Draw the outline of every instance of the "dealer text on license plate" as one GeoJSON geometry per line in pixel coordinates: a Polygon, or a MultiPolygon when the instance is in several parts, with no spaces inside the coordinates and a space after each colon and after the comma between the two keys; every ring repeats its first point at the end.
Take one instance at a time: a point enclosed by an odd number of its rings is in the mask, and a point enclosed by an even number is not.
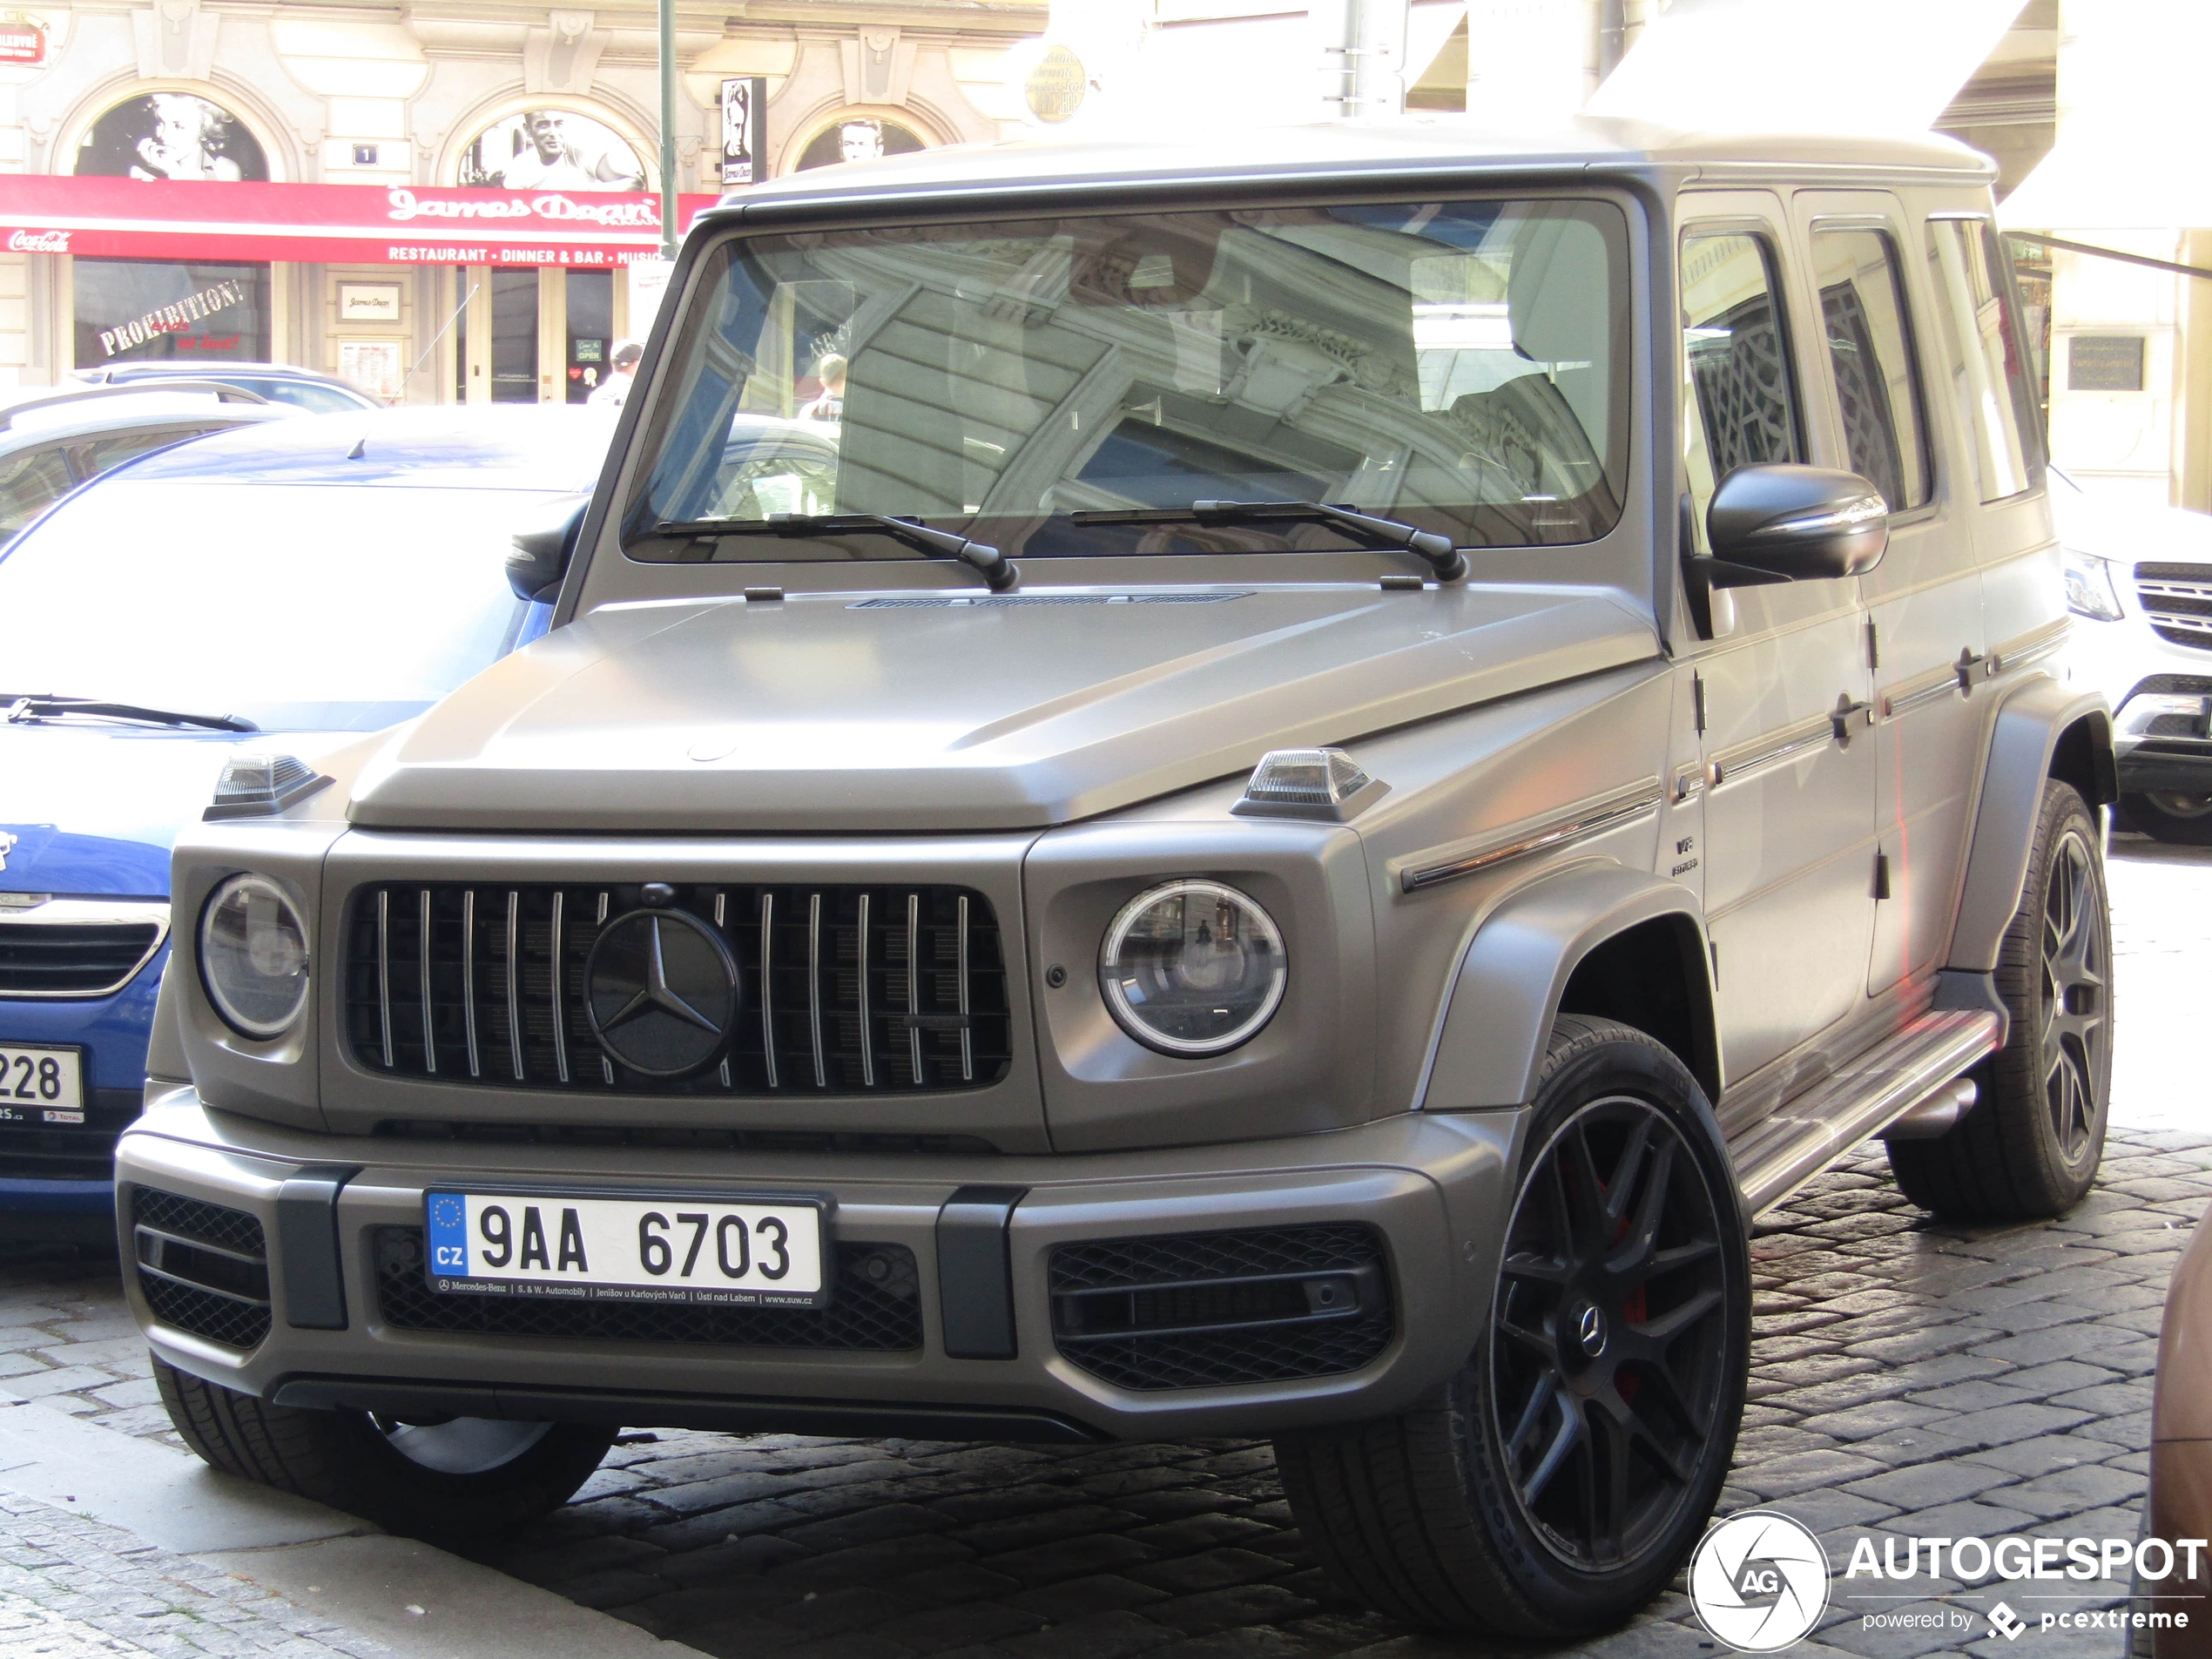
{"type": "Polygon", "coordinates": [[[819,1201],[780,1199],[707,1200],[695,1197],[599,1198],[567,1196],[434,1191],[426,1195],[428,1280],[434,1291],[570,1297],[583,1299],[763,1306],[819,1305],[827,1298],[823,1268],[823,1210],[819,1201]]]}
{"type": "Polygon", "coordinates": [[[81,1054],[77,1049],[37,1048],[0,1045],[0,1124],[80,1124],[84,1122],[81,1054]]]}

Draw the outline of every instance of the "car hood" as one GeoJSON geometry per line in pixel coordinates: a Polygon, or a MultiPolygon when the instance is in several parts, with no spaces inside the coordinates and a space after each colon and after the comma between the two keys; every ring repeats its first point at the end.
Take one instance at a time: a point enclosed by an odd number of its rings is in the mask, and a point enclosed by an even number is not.
{"type": "Polygon", "coordinates": [[[246,734],[71,725],[0,725],[0,891],[158,897],[169,892],[171,847],[183,823],[198,816],[210,799],[226,753],[246,734]]]}
{"type": "Polygon", "coordinates": [[[1622,595],[1593,587],[1465,586],[1402,593],[1366,584],[1042,592],[1003,597],[821,594],[772,602],[729,600],[607,607],[505,659],[458,690],[368,761],[355,785],[351,820],[373,826],[550,831],[911,832],[1040,827],[1094,815],[1238,772],[1270,749],[1337,742],[1655,655],[1656,632],[1622,595]]]}

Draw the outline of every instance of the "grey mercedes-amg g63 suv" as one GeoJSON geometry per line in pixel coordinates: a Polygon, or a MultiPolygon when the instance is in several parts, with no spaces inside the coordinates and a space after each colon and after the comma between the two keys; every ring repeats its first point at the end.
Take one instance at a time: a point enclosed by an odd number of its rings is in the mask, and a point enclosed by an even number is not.
{"type": "Polygon", "coordinates": [[[1043,1440],[1271,1435],[1298,1521],[1332,1573],[1377,1607],[1422,1625],[1558,1637],[1619,1622],[1668,1581],[1705,1525],[1732,1456],[1751,1332],[1747,1223],[1871,1136],[1914,1199],[1949,1217],[2048,1216],[2082,1196],[2101,1159],[2113,1028],[2100,810],[2114,792],[2108,712],[2054,666],[2067,626],[2032,367],[1980,158],[1948,144],[1696,139],[1593,122],[1529,142],[1422,125],[1253,134],[1238,148],[1006,146],[786,179],[734,198],[691,231],[599,488],[566,522],[518,538],[510,579],[555,609],[552,631],[391,734],[333,753],[241,758],[175,860],[178,927],[144,1118],[121,1143],[119,1211],[130,1295],[179,1432],[214,1466],[442,1534],[496,1526],[565,1499],[624,1425],[1043,1440]]]}

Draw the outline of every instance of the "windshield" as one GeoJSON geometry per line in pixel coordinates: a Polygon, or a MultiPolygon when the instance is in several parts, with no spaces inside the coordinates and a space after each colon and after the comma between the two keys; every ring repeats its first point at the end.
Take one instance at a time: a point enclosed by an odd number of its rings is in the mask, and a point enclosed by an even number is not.
{"type": "MultiPolygon", "coordinates": [[[[1625,215],[1608,201],[1467,202],[1216,211],[733,238],[711,252],[679,344],[675,396],[660,403],[643,485],[624,515],[624,547],[637,559],[698,558],[692,540],[656,527],[827,512],[914,516],[1029,555],[1098,551],[1191,550],[1191,536],[1078,526],[1065,516],[1087,509],[1180,509],[1199,500],[1337,502],[1444,533],[1467,547],[1559,544],[1594,540],[1618,519],[1627,473],[1629,329],[1625,215]]],[[[1308,524],[1239,532],[1245,546],[1343,547],[1340,532],[1308,524]]],[[[728,538],[716,557],[804,559],[800,545],[728,538]]],[[[867,556],[917,556],[879,538],[867,556]]]]}
{"type": "Polygon", "coordinates": [[[0,691],[82,696],[250,719],[263,729],[374,730],[410,718],[496,659],[513,642],[524,611],[503,571],[510,537],[549,497],[538,492],[456,489],[220,484],[169,478],[141,483],[118,474],[62,505],[0,556],[0,615],[39,620],[10,632],[0,691]]]}

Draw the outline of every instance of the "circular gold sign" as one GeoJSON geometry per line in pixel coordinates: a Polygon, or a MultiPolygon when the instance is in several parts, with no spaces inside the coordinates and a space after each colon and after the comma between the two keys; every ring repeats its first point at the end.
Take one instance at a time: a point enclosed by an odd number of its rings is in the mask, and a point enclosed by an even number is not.
{"type": "Polygon", "coordinates": [[[1056,45],[1049,50],[1026,78],[1025,93],[1028,107],[1037,119],[1052,125],[1066,121],[1078,111],[1087,91],[1087,78],[1082,60],[1065,45],[1056,45]]]}

